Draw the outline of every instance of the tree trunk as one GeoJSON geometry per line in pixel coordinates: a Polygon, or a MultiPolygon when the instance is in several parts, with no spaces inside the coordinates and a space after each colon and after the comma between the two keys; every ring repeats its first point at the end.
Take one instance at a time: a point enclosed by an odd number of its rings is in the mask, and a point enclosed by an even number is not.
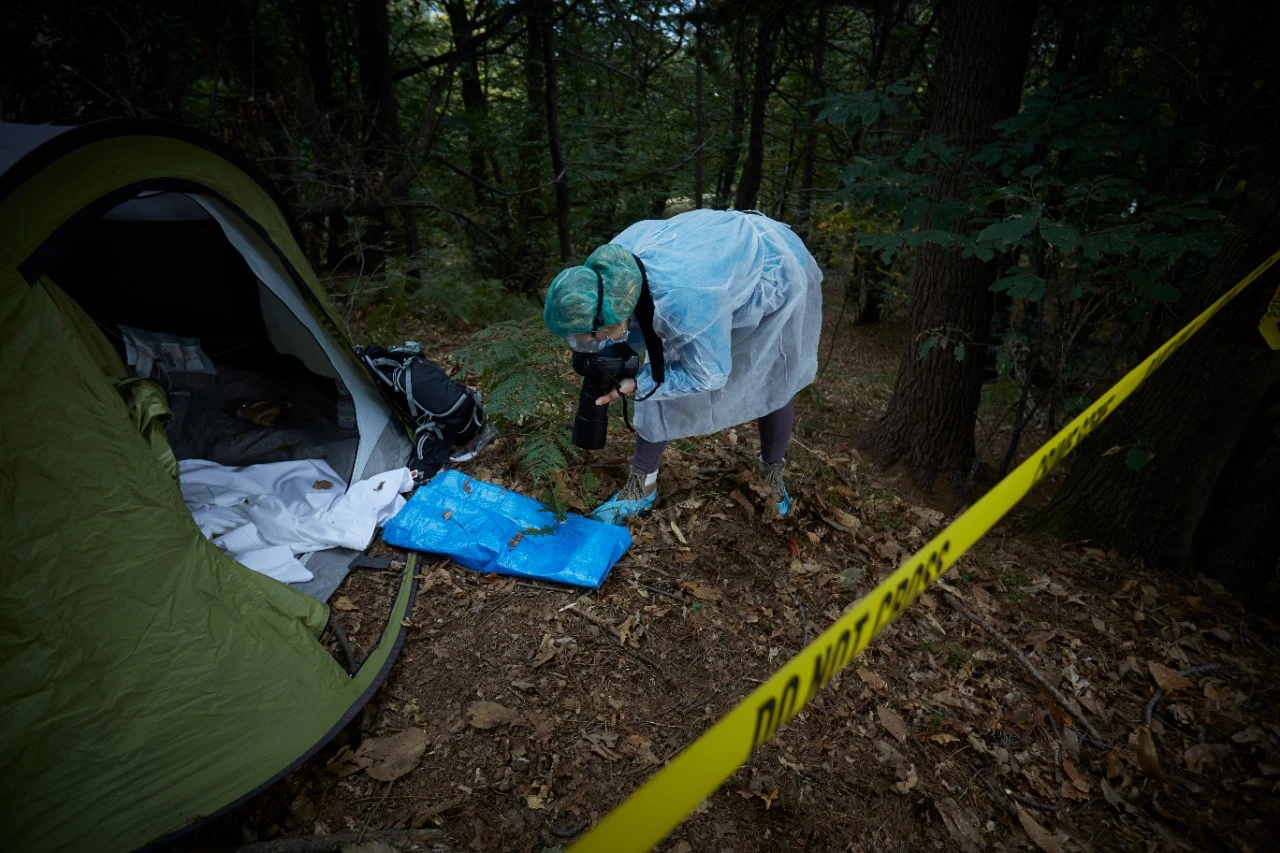
{"type": "Polygon", "coordinates": [[[561,261],[568,261],[572,255],[569,218],[570,210],[567,170],[562,151],[559,124],[552,0],[547,0],[541,18],[543,62],[544,67],[547,134],[554,175],[557,218],[557,231],[561,261]]]}
{"type": "MultiPolygon", "coordinates": [[[[398,117],[389,51],[389,22],[387,0],[359,0],[357,55],[364,112],[363,145],[364,193],[367,198],[378,195],[399,147],[398,117]]],[[[379,271],[384,261],[387,232],[386,210],[373,213],[363,238],[361,269],[365,275],[379,271]]]]}
{"type": "Polygon", "coordinates": [[[723,149],[723,157],[716,190],[716,208],[723,208],[727,206],[734,185],[742,141],[742,129],[746,116],[746,80],[744,51],[738,51],[733,61],[738,70],[738,78],[733,90],[730,113],[730,137],[728,145],[723,149]]]}
{"type": "MultiPolygon", "coordinates": [[[[803,237],[807,237],[809,220],[812,214],[815,166],[820,108],[817,104],[810,104],[807,109],[807,121],[801,167],[800,206],[797,215],[797,232],[803,237]]],[[[829,0],[819,0],[818,18],[813,55],[812,77],[810,85],[810,100],[821,98],[824,92],[823,67],[830,13],[829,0]]]]}
{"type": "MultiPolygon", "coordinates": [[[[1146,558],[1152,565],[1172,572],[1195,566],[1246,593],[1256,584],[1258,560],[1275,562],[1274,543],[1259,540],[1275,536],[1277,462],[1276,435],[1265,431],[1280,384],[1280,359],[1264,343],[1256,328],[1280,279],[1274,269],[1239,295],[1157,370],[1108,421],[1078,446],[1074,465],[1059,491],[1037,520],[1037,526],[1073,538],[1091,539],[1146,558]],[[1150,457],[1136,472],[1126,462],[1128,448],[1141,447],[1150,457]]],[[[1258,168],[1231,213],[1235,229],[1190,300],[1184,320],[1190,320],[1275,250],[1276,233],[1280,233],[1280,146],[1274,142],[1257,156],[1258,168]]]]}
{"type": "Polygon", "coordinates": [[[317,124],[323,129],[326,117],[325,113],[333,107],[332,69],[330,64],[327,41],[327,30],[323,12],[325,4],[319,0],[294,0],[290,4],[298,34],[301,64],[304,71],[304,101],[319,114],[317,124]]]}
{"type": "Polygon", "coordinates": [[[487,167],[483,132],[487,124],[487,101],[481,83],[479,65],[472,39],[473,33],[473,23],[468,14],[467,4],[462,0],[448,0],[445,5],[452,33],[454,49],[461,52],[459,71],[461,94],[464,111],[470,169],[477,203],[482,204],[486,201],[483,186],[487,181],[487,167]]]}
{"type": "MultiPolygon", "coordinates": [[[[544,194],[536,187],[543,181],[541,149],[544,143],[543,122],[545,109],[543,60],[538,12],[536,5],[523,14],[526,35],[524,65],[525,100],[521,144],[517,146],[514,180],[516,186],[525,190],[509,198],[512,224],[506,231],[507,249],[516,256],[541,257],[545,250],[540,244],[540,231],[533,220],[543,217],[544,194]]],[[[509,270],[512,288],[522,293],[531,293],[542,284],[534,266],[509,270]]]]}
{"type": "MultiPolygon", "coordinates": [[[[703,85],[703,70],[702,53],[703,45],[701,25],[699,22],[695,28],[694,54],[695,58],[695,134],[693,207],[700,210],[703,206],[704,172],[704,135],[705,113],[703,85]]],[[[700,1],[695,4],[695,13],[700,14],[701,6],[700,1]]]]}
{"type": "Polygon", "coordinates": [[[1280,382],[1271,387],[1256,408],[1220,478],[1203,520],[1198,528],[1194,548],[1194,565],[1220,582],[1249,606],[1262,605],[1266,585],[1276,573],[1280,559],[1280,496],[1280,382]]]}
{"type": "Polygon", "coordinates": [[[765,8],[760,10],[756,38],[755,61],[747,152],[734,203],[735,209],[742,210],[753,208],[756,204],[762,181],[764,129],[767,104],[771,86],[773,49],[772,42],[777,13],[774,9],[765,8]]]}
{"type": "MultiPolygon", "coordinates": [[[[954,489],[967,491],[976,454],[974,432],[981,387],[983,361],[980,348],[988,343],[992,304],[989,286],[995,278],[994,265],[960,257],[960,252],[927,245],[917,256],[911,290],[910,337],[904,350],[887,415],[864,438],[886,465],[902,460],[918,483],[931,487],[939,476],[946,476],[954,489]],[[943,331],[966,344],[968,355],[959,360],[953,350],[935,346],[923,359],[917,356],[922,343],[930,334],[943,331]]],[[[1028,56],[1035,5],[1019,0],[957,0],[949,9],[939,51],[929,133],[944,135],[969,152],[991,137],[994,123],[1016,112],[1028,56]]],[[[976,168],[961,155],[953,167],[933,171],[934,198],[952,196],[963,170],[976,168]]]]}

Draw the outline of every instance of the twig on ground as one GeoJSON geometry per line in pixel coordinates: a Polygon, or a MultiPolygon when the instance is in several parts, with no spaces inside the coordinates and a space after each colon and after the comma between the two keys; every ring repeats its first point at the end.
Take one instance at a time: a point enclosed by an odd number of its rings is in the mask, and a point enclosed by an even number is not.
{"type": "Polygon", "coordinates": [[[1151,722],[1154,707],[1162,696],[1164,695],[1162,689],[1157,689],[1145,707],[1144,720],[1147,724],[1151,722]]]}
{"type": "Polygon", "coordinates": [[[1062,735],[1054,718],[1052,711],[1045,702],[1041,701],[1045,708],[1048,720],[1058,743],[1062,743],[1062,735]]]}
{"type": "Polygon", "coordinates": [[[516,581],[517,586],[528,588],[541,592],[560,592],[558,593],[572,592],[572,590],[567,590],[562,587],[555,586],[550,584],[546,584],[521,580],[516,581]]]}
{"type": "Polygon", "coordinates": [[[395,783],[395,779],[391,779],[388,783],[384,792],[376,807],[372,809],[366,814],[365,819],[355,843],[359,844],[362,842],[368,827],[369,822],[375,811],[381,811],[395,783]]]}
{"type": "MultiPolygon", "coordinates": [[[[238,853],[326,853],[340,849],[345,845],[359,843],[359,835],[355,831],[319,836],[309,836],[278,839],[244,845],[233,849],[238,853]]],[[[393,845],[430,844],[433,851],[446,851],[452,849],[448,844],[448,836],[438,829],[421,829],[417,830],[388,830],[370,837],[393,845]]]]}
{"type": "Polygon", "coordinates": [[[662,589],[648,584],[638,582],[639,586],[651,592],[659,594],[680,601],[684,600],[681,594],[662,589]]]}
{"type": "Polygon", "coordinates": [[[580,598],[561,611],[574,614],[595,625],[610,634],[618,643],[618,647],[626,654],[658,671],[662,671],[660,666],[646,656],[628,647],[620,632],[612,624],[590,612],[577,607],[584,599],[580,598]]]}
{"type": "Polygon", "coordinates": [[[1080,723],[1097,744],[1105,746],[1106,742],[1084,715],[1070,704],[1059,690],[1051,684],[1014,644],[999,631],[965,607],[956,593],[942,584],[937,584],[938,588],[947,593],[946,599],[952,607],[986,632],[1018,660],[1033,678],[1052,695],[1054,699],[1080,723]]]}
{"type": "Polygon", "coordinates": [[[802,621],[803,639],[801,648],[806,648],[808,645],[808,628],[806,612],[804,606],[796,595],[792,590],[786,578],[784,568],[784,573],[781,578],[784,588],[797,607],[802,621]]]}
{"type": "Polygon", "coordinates": [[[1046,803],[1010,790],[1004,790],[1005,795],[1026,805],[1039,809],[1049,811],[1064,811],[1064,806],[1046,803]]]}

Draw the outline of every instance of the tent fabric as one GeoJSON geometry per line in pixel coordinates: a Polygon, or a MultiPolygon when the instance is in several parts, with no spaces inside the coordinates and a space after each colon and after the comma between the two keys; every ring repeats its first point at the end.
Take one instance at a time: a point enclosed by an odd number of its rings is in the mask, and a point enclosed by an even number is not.
{"type": "MultiPolygon", "coordinates": [[[[181,186],[230,209],[275,258],[291,292],[337,355],[356,366],[346,338],[297,242],[279,196],[255,167],[212,140],[164,123],[119,121],[65,130],[29,151],[0,175],[0,554],[0,796],[0,836],[12,850],[129,850],[172,837],[236,804],[298,765],[334,735],[371,696],[398,650],[415,588],[412,560],[403,575],[384,636],[352,677],[318,640],[330,616],[325,604],[237,563],[201,535],[166,464],[157,455],[152,424],[164,415],[138,386],[123,386],[124,369],[101,333],[43,273],[84,223],[145,190],[181,186]]],[[[7,127],[0,123],[0,153],[21,147],[7,127]]]]}

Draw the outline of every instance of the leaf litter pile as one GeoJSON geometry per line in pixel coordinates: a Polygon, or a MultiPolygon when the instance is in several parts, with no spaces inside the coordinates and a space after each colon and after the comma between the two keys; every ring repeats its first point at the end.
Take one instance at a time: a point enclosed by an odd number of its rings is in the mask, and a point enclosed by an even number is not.
{"type": "MultiPolygon", "coordinates": [[[[790,519],[770,518],[755,470],[756,436],[752,425],[672,446],[664,459],[657,510],[631,524],[634,542],[600,590],[590,592],[472,572],[425,555],[418,562],[420,586],[399,659],[363,716],[293,774],[185,843],[187,850],[298,836],[337,836],[409,849],[536,851],[568,845],[749,693],[951,519],[860,459],[849,437],[884,402],[884,383],[866,380],[897,357],[893,330],[872,329],[838,352],[816,395],[802,395],[787,480],[798,509],[790,519]]],[[[666,851],[881,850],[1267,850],[1280,834],[1280,649],[1277,630],[1203,578],[1170,579],[1104,552],[1018,534],[1015,520],[998,526],[670,835],[658,848],[666,851]]],[[[399,573],[361,569],[353,572],[330,603],[359,661],[380,638],[399,573]]],[[[619,425],[589,466],[598,487],[583,495],[578,470],[566,479],[582,511],[612,493],[625,477],[629,437],[619,425]]],[[[511,439],[505,435],[463,470],[483,480],[536,494],[514,466],[511,439]]],[[[378,543],[373,549],[399,569],[407,554],[378,543]]]]}

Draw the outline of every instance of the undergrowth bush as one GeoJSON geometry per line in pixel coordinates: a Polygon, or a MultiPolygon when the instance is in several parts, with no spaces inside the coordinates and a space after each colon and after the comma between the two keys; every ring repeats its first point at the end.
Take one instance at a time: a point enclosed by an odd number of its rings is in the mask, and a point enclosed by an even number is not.
{"type": "Polygon", "coordinates": [[[559,513],[563,511],[563,495],[554,480],[556,474],[565,470],[580,455],[571,442],[571,430],[577,398],[578,383],[563,345],[547,332],[540,316],[528,317],[496,323],[476,333],[469,342],[450,355],[464,373],[477,376],[484,395],[486,413],[496,426],[512,428],[518,437],[517,460],[524,472],[539,484],[546,485],[550,494],[548,504],[559,513]]]}

